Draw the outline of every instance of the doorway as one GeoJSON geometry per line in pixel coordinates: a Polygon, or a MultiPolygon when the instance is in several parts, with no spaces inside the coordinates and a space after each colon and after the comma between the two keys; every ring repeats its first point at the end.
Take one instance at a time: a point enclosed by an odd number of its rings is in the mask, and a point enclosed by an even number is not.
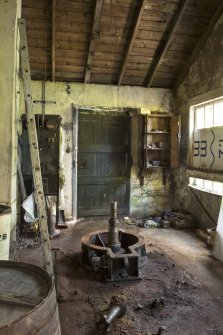
{"type": "Polygon", "coordinates": [[[118,201],[118,215],[129,215],[130,181],[130,116],[124,113],[111,114],[111,112],[102,113],[98,113],[91,111],[79,110],[78,137],[78,150],[77,207],[77,213],[78,217],[97,216],[106,216],[110,214],[110,201],[118,201]]]}

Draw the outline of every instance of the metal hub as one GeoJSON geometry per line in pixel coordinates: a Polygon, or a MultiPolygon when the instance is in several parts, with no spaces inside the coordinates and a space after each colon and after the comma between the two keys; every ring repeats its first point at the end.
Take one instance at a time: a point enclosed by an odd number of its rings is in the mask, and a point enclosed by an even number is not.
{"type": "Polygon", "coordinates": [[[106,280],[111,281],[131,280],[143,278],[144,272],[144,266],[147,260],[145,245],[141,238],[135,235],[118,230],[117,209],[117,203],[111,203],[111,217],[109,221],[109,231],[99,231],[86,234],[82,239],[82,243],[83,259],[94,268],[95,271],[103,270],[104,274],[106,280]]]}

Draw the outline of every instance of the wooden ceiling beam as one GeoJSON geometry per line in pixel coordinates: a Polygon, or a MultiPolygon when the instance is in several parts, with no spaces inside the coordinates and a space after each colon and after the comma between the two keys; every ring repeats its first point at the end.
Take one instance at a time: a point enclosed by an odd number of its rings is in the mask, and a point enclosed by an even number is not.
{"type": "Polygon", "coordinates": [[[189,70],[189,69],[197,56],[202,48],[205,44],[215,25],[223,13],[223,1],[219,6],[209,24],[207,28],[201,37],[199,41],[193,51],[187,63],[184,67],[182,71],[179,75],[175,83],[174,87],[174,91],[176,91],[180,84],[184,79],[189,70]]]}
{"type": "Polygon", "coordinates": [[[158,47],[157,52],[154,58],[155,60],[151,67],[150,67],[146,82],[146,87],[150,87],[157,71],[159,66],[163,59],[168,48],[169,47],[176,30],[179,24],[187,6],[189,4],[189,0],[181,0],[179,7],[175,16],[172,22],[171,23],[167,36],[164,42],[158,47]]]}
{"type": "Polygon", "coordinates": [[[51,62],[52,72],[52,82],[55,82],[55,70],[56,54],[55,56],[56,44],[55,46],[56,42],[56,0],[52,0],[51,7],[51,11],[52,29],[52,33],[51,31],[52,37],[52,46],[51,44],[52,52],[52,58],[51,62]]]}
{"type": "Polygon", "coordinates": [[[84,81],[85,83],[89,83],[91,78],[91,70],[94,57],[95,49],[96,49],[96,45],[99,33],[99,28],[102,12],[103,8],[103,4],[104,0],[96,0],[95,11],[94,15],[94,19],[92,29],[91,37],[88,55],[87,63],[85,73],[85,77],[84,81]]]}
{"type": "Polygon", "coordinates": [[[131,52],[132,47],[135,40],[136,36],[138,30],[142,15],[146,5],[146,0],[141,0],[141,2],[139,5],[135,23],[133,28],[131,36],[126,53],[123,61],[119,76],[118,82],[118,86],[121,85],[121,84],[124,74],[128,60],[129,56],[131,52]]]}

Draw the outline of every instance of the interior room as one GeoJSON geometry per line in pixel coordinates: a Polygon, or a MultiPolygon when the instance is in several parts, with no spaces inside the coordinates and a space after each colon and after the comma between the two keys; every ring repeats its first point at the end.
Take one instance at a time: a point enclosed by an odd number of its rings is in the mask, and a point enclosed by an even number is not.
{"type": "Polygon", "coordinates": [[[223,56],[223,2],[217,0],[0,0],[0,180],[0,309],[2,316],[0,323],[0,335],[83,335],[107,334],[154,335],[219,335],[223,334],[222,310],[223,306],[223,56]]]}

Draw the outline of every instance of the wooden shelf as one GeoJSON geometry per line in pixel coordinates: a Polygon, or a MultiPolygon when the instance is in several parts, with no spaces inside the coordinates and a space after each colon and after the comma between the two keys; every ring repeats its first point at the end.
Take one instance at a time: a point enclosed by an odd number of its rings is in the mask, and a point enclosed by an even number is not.
{"type": "Polygon", "coordinates": [[[155,117],[154,118],[160,117],[161,118],[165,118],[163,117],[167,118],[171,118],[172,116],[173,115],[165,114],[147,114],[147,117],[151,118],[155,117]]]}
{"type": "Polygon", "coordinates": [[[167,148],[153,148],[155,149],[151,148],[146,148],[146,150],[153,151],[157,151],[168,150],[172,149],[169,147],[167,148]]]}
{"type": "Polygon", "coordinates": [[[142,173],[144,169],[166,169],[180,166],[179,165],[179,155],[178,157],[179,149],[179,136],[178,138],[180,124],[178,115],[162,114],[156,114],[142,115],[140,119],[139,126],[141,136],[140,139],[141,148],[140,155],[140,163],[142,173]],[[152,165],[152,162],[160,162],[160,165],[156,166],[152,165]]]}
{"type": "Polygon", "coordinates": [[[168,131],[150,131],[146,133],[149,134],[158,134],[156,135],[161,134],[170,134],[170,132],[168,131]]]}
{"type": "Polygon", "coordinates": [[[171,167],[166,165],[152,166],[153,165],[145,167],[148,169],[153,168],[169,168],[171,167]]]}

